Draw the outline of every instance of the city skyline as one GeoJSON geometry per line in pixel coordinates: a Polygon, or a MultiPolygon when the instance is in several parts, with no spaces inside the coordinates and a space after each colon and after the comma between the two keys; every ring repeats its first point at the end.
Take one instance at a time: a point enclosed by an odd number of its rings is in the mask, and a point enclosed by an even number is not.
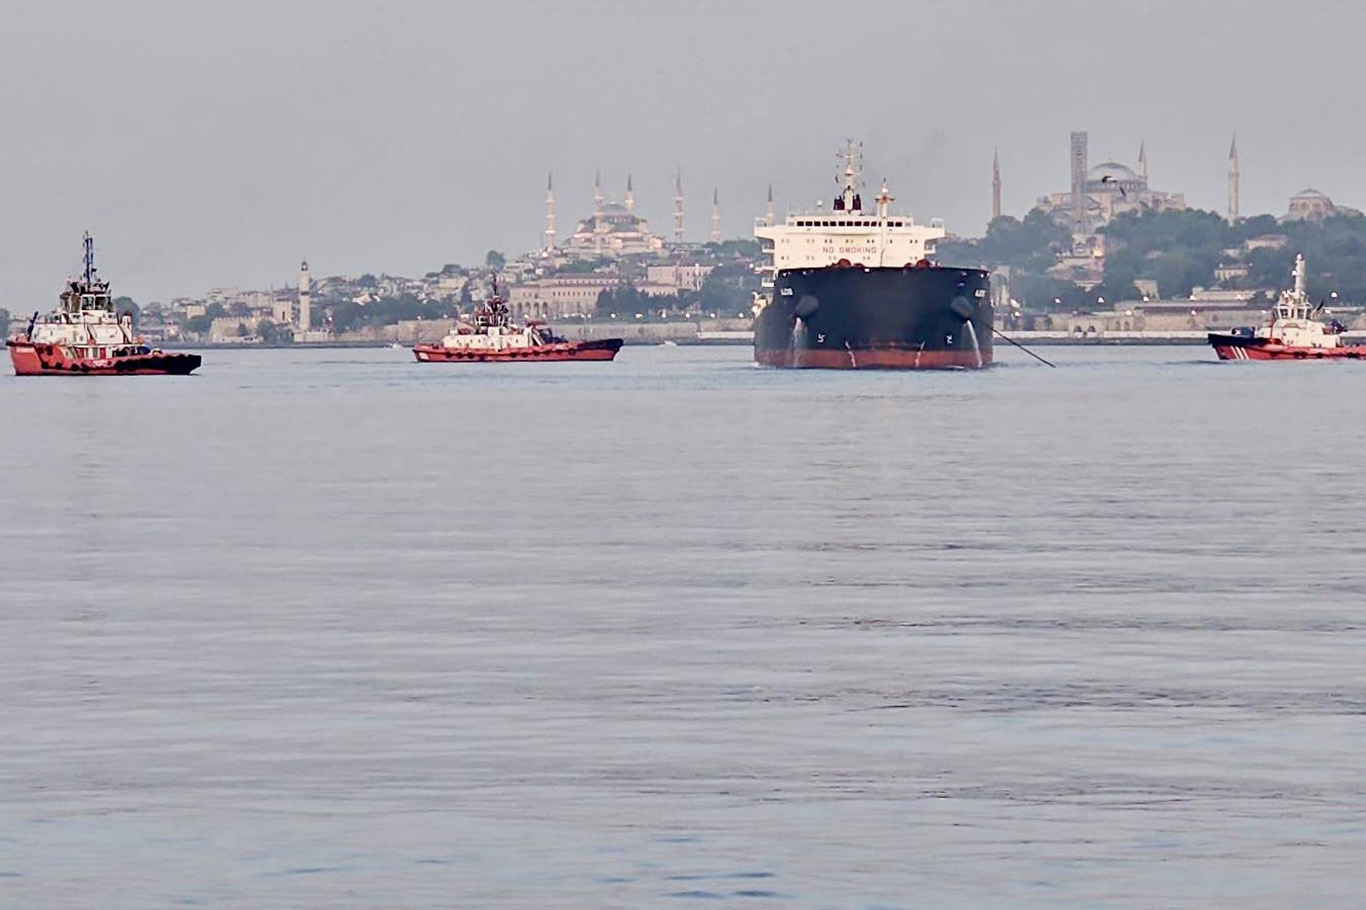
{"type": "Polygon", "coordinates": [[[980,235],[991,211],[991,155],[1000,150],[1003,213],[1022,217],[1041,194],[1064,183],[1067,133],[1089,130],[1094,160],[1127,159],[1145,139],[1155,184],[1185,193],[1190,206],[1225,212],[1229,137],[1239,136],[1241,214],[1282,213],[1289,197],[1310,185],[1348,205],[1363,203],[1356,168],[1366,146],[1366,126],[1337,116],[1352,105],[1349,45],[1366,13],[1309,2],[1298,15],[1317,48],[1312,60],[1285,51],[1282,26],[1265,4],[1150,4],[1138,13],[1064,2],[1003,7],[975,1],[951,7],[873,2],[852,40],[862,49],[854,83],[835,88],[817,69],[784,67],[781,55],[753,53],[755,34],[778,50],[819,55],[830,43],[820,4],[758,4],[736,9],[709,1],[659,13],[645,34],[599,3],[452,9],[417,1],[386,9],[360,3],[243,3],[232,15],[153,2],[122,11],[78,2],[79,19],[106,38],[101,52],[62,69],[42,62],[67,57],[67,13],[20,2],[0,42],[0,79],[28,86],[5,116],[11,141],[0,152],[0,305],[15,311],[47,305],[71,266],[82,229],[99,237],[104,268],[118,291],[146,300],[191,295],[213,286],[283,283],[304,253],[331,274],[371,270],[410,275],[449,262],[476,263],[490,247],[514,254],[542,245],[545,173],[555,171],[561,228],[590,211],[592,173],[599,167],[609,189],[633,175],[639,213],[664,234],[672,234],[675,174],[682,166],[689,240],[709,239],[711,192],[719,193],[724,237],[748,237],[772,183],[779,213],[831,195],[834,153],[848,135],[864,140],[867,182],[891,181],[898,208],[923,221],[941,216],[958,235],[980,235]],[[1115,41],[1138,47],[1149,33],[1161,33],[1167,68],[1141,56],[1116,64],[1115,41]],[[910,27],[945,39],[905,56],[898,41],[910,27]],[[968,72],[947,37],[965,32],[977,42],[968,72]],[[1306,142],[1304,132],[1331,124],[1333,142],[1306,142]]]}

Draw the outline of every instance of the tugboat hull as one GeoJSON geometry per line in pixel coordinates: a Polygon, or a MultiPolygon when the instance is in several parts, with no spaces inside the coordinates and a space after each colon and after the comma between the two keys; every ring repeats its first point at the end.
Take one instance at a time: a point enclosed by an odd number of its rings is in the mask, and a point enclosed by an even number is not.
{"type": "Polygon", "coordinates": [[[1287,345],[1265,338],[1215,333],[1209,333],[1207,338],[1220,360],[1257,360],[1261,361],[1286,360],[1366,359],[1366,345],[1345,345],[1334,347],[1316,347],[1287,345]]]}
{"type": "Polygon", "coordinates": [[[622,339],[603,339],[583,342],[562,342],[524,347],[509,347],[498,350],[491,349],[449,348],[439,344],[421,344],[414,347],[413,352],[417,361],[427,363],[462,362],[541,362],[612,361],[623,344],[622,339]]]}
{"type": "Polygon", "coordinates": [[[61,345],[30,342],[22,338],[13,338],[6,341],[16,375],[25,376],[48,375],[75,376],[132,375],[186,375],[201,366],[202,358],[199,354],[171,353],[155,350],[144,353],[123,354],[100,358],[75,357],[61,345]]]}
{"type": "Polygon", "coordinates": [[[762,365],[785,368],[869,369],[980,369],[992,364],[994,312],[990,302],[988,272],[976,269],[948,268],[923,264],[901,268],[875,268],[842,264],[820,268],[782,270],[777,275],[773,300],[757,314],[754,331],[754,359],[762,365]]]}

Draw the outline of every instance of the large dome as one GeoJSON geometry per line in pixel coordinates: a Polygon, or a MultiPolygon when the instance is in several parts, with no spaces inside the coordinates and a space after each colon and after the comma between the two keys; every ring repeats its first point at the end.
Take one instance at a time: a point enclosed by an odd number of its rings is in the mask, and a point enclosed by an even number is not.
{"type": "Polygon", "coordinates": [[[1115,162],[1102,162],[1090,168],[1087,177],[1088,181],[1098,182],[1107,177],[1120,182],[1138,181],[1139,177],[1134,171],[1125,165],[1115,162]]]}

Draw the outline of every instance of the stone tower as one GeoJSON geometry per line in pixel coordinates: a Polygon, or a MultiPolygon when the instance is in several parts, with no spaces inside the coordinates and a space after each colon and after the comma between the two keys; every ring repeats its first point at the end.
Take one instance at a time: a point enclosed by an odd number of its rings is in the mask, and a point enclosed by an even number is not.
{"type": "Polygon", "coordinates": [[[720,242],[721,238],[721,218],[719,206],[719,191],[714,187],[711,221],[711,240],[714,242],[720,242]]]}
{"type": "Polygon", "coordinates": [[[999,163],[999,155],[998,150],[993,153],[992,188],[992,221],[1001,217],[1001,183],[999,163]]]}
{"type": "Polygon", "coordinates": [[[593,200],[594,207],[593,212],[596,215],[601,215],[603,211],[604,198],[601,185],[600,169],[595,171],[595,180],[593,200]]]}
{"type": "Polygon", "coordinates": [[[624,202],[625,207],[628,213],[634,213],[635,204],[632,175],[628,172],[624,202]]]}
{"type": "Polygon", "coordinates": [[[1148,164],[1146,154],[1145,142],[1141,139],[1137,165],[1137,175],[1142,185],[1146,188],[1148,180],[1148,164]]]}
{"type": "Polygon", "coordinates": [[[1087,208],[1086,183],[1088,168],[1088,134],[1084,131],[1073,131],[1071,135],[1071,199],[1073,230],[1078,233],[1085,233],[1086,229],[1087,208]]]}
{"type": "Polygon", "coordinates": [[[1228,219],[1231,225],[1236,223],[1239,217],[1239,166],[1235,135],[1231,144],[1228,162],[1228,219]]]}
{"type": "Polygon", "coordinates": [[[299,315],[298,320],[299,331],[305,333],[311,330],[311,305],[310,276],[308,263],[305,259],[301,264],[299,277],[298,292],[299,315]]]}

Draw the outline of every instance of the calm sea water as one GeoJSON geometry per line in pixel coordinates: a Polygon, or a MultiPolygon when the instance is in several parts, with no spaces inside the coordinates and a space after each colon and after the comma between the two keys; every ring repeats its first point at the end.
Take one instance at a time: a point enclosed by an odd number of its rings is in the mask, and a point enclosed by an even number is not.
{"type": "Polygon", "coordinates": [[[1217,364],[1206,348],[1048,348],[1054,371],[1007,349],[995,370],[954,374],[799,373],[753,369],[747,348],[626,348],[615,365],[418,366],[402,351],[209,351],[201,374],[190,378],[0,380],[0,906],[17,908],[306,907],[1359,907],[1366,872],[1366,364],[1217,364]]]}

